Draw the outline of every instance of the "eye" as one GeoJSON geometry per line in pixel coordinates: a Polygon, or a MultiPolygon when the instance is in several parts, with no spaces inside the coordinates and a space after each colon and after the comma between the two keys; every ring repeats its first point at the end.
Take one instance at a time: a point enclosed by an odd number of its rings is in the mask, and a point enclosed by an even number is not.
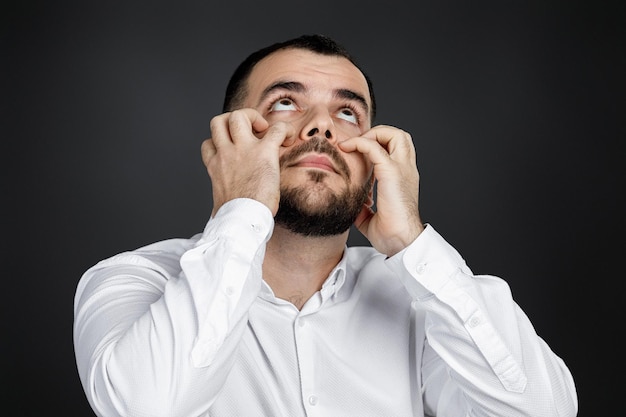
{"type": "Polygon", "coordinates": [[[295,104],[291,98],[285,97],[283,97],[279,99],[272,103],[269,109],[271,111],[291,111],[296,110],[296,108],[295,104]]]}
{"type": "Polygon", "coordinates": [[[337,115],[337,117],[347,121],[354,124],[358,124],[359,122],[359,118],[357,113],[352,109],[348,107],[349,108],[344,108],[339,111],[337,115]]]}

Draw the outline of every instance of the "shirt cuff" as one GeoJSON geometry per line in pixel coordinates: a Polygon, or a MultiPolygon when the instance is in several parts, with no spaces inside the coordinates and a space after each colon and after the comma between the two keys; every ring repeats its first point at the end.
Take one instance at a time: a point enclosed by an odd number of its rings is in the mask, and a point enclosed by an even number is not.
{"type": "Polygon", "coordinates": [[[385,261],[389,268],[395,272],[400,278],[412,297],[418,300],[430,297],[440,289],[460,270],[468,274],[472,274],[465,262],[458,252],[436,231],[432,225],[426,224],[425,230],[408,247],[385,261]]]}
{"type": "Polygon", "coordinates": [[[268,207],[254,199],[244,198],[238,198],[226,202],[209,221],[205,227],[201,238],[196,245],[199,246],[207,242],[214,240],[216,236],[227,238],[244,236],[249,237],[253,244],[257,244],[268,241],[271,236],[274,225],[274,220],[271,212],[268,207]]]}

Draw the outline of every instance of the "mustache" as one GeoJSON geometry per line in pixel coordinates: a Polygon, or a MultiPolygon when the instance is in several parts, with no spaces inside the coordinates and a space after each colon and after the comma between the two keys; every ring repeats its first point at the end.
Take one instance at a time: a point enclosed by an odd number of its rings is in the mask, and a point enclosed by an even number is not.
{"type": "Polygon", "coordinates": [[[304,154],[314,152],[327,155],[333,163],[339,174],[349,179],[351,175],[350,170],[345,160],[341,155],[338,150],[329,143],[328,139],[314,136],[281,156],[279,160],[280,168],[282,169],[292,163],[296,162],[300,156],[304,154]]]}

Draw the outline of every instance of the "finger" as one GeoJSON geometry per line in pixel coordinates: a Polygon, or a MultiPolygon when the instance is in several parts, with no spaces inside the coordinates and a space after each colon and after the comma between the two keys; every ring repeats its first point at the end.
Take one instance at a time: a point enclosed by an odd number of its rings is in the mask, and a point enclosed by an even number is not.
{"type": "Polygon", "coordinates": [[[363,137],[355,137],[339,143],[339,147],[345,152],[358,152],[364,155],[371,162],[375,165],[388,162],[390,156],[386,149],[377,141],[363,137]]]}
{"type": "Polygon", "coordinates": [[[231,143],[229,130],[228,127],[228,120],[232,113],[228,112],[216,116],[211,119],[210,124],[211,136],[213,145],[218,149],[223,146],[227,144],[231,143]]]}
{"type": "Polygon", "coordinates": [[[223,146],[233,143],[233,134],[239,138],[244,137],[254,138],[257,133],[266,129],[268,124],[255,109],[241,109],[231,112],[227,112],[216,116],[211,119],[210,126],[213,141],[217,149],[223,146]]]}
{"type": "Polygon", "coordinates": [[[296,139],[295,135],[296,131],[294,127],[291,123],[279,121],[269,126],[269,127],[263,136],[263,140],[270,142],[278,146],[291,146],[296,139]]]}
{"type": "Polygon", "coordinates": [[[204,140],[201,145],[201,154],[204,165],[208,167],[209,162],[216,153],[217,151],[213,140],[209,138],[209,139],[204,140]]]}
{"type": "Polygon", "coordinates": [[[259,139],[258,134],[265,131],[269,127],[269,123],[265,120],[257,110],[253,109],[240,109],[232,112],[228,120],[228,125],[231,141],[235,143],[239,140],[259,139]]]}
{"type": "Polygon", "coordinates": [[[378,125],[361,135],[364,137],[373,140],[381,144],[385,148],[392,159],[402,159],[408,156],[414,159],[415,152],[415,148],[410,134],[400,129],[391,126],[383,125],[378,125]]]}

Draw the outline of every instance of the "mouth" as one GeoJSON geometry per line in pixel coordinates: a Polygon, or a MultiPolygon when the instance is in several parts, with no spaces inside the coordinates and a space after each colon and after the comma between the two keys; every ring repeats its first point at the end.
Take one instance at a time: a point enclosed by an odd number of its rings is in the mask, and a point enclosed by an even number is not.
{"type": "Polygon", "coordinates": [[[317,154],[313,155],[308,155],[289,165],[291,167],[313,168],[331,172],[337,173],[337,171],[329,158],[323,155],[317,154]]]}

